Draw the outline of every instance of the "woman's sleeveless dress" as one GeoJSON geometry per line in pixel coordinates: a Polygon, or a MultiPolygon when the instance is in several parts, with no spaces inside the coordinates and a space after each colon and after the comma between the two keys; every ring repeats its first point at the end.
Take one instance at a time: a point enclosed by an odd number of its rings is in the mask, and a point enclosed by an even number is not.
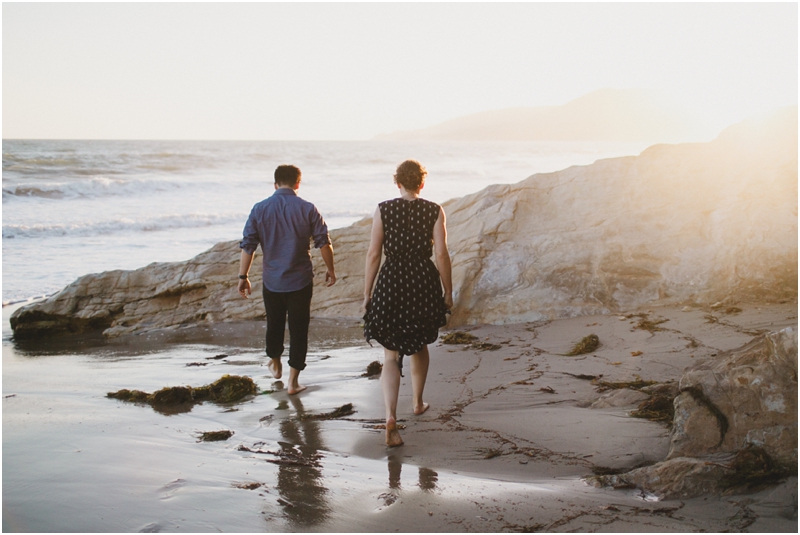
{"type": "Polygon", "coordinates": [[[374,339],[386,348],[400,353],[400,365],[402,369],[402,357],[416,353],[437,339],[439,328],[446,324],[446,309],[440,275],[431,257],[433,252],[433,229],[441,209],[438,204],[423,199],[407,200],[398,198],[378,204],[384,230],[384,251],[386,259],[380,270],[369,307],[364,317],[364,333],[367,341],[374,339]]]}

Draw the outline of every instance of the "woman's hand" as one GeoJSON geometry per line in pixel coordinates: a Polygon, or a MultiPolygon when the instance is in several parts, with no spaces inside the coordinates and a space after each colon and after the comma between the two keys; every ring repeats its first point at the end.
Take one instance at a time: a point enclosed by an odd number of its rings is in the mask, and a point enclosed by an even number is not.
{"type": "Polygon", "coordinates": [[[362,313],[366,313],[368,309],[369,305],[371,301],[371,296],[366,296],[362,304],[361,311],[362,313]]]}
{"type": "Polygon", "coordinates": [[[452,293],[446,293],[444,297],[444,302],[447,309],[450,310],[453,308],[454,303],[452,293]]]}

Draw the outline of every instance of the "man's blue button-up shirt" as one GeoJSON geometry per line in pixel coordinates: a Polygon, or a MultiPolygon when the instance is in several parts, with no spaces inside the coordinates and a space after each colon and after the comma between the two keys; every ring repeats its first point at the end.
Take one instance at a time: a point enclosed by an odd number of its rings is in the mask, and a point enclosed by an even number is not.
{"type": "Polygon", "coordinates": [[[331,243],[326,223],[314,205],[300,198],[292,188],[278,188],[272,196],[256,204],[251,211],[243,232],[243,239],[240,243],[240,248],[252,255],[260,244],[263,255],[263,284],[269,290],[275,292],[288,292],[300,290],[313,282],[313,270],[310,252],[310,243],[312,238],[317,249],[331,243]]]}

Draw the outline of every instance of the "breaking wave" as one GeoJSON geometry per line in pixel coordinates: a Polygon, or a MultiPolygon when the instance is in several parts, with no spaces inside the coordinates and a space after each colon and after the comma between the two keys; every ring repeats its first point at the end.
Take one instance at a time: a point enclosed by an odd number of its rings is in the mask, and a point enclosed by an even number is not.
{"type": "Polygon", "coordinates": [[[59,223],[51,224],[3,224],[2,239],[51,237],[64,236],[83,237],[134,232],[155,232],[168,230],[187,229],[225,225],[236,223],[243,226],[246,219],[246,214],[176,214],[164,216],[150,217],[139,220],[124,218],[102,221],[89,221],[63,224],[59,223]]]}
{"type": "Polygon", "coordinates": [[[98,176],[87,179],[75,180],[25,182],[16,184],[4,184],[2,191],[4,201],[8,201],[22,197],[31,197],[53,199],[70,199],[115,196],[139,196],[171,191],[194,186],[190,182],[183,181],[152,179],[113,178],[102,176],[98,176]]]}

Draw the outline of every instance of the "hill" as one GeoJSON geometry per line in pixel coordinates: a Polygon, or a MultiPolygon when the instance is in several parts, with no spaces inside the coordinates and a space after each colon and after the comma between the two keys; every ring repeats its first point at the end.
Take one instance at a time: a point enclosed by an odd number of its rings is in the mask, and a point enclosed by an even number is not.
{"type": "Polygon", "coordinates": [[[383,134],[374,137],[379,140],[524,140],[547,141],[622,141],[671,142],[703,139],[704,127],[689,108],[681,108],[663,95],[653,91],[630,89],[600,89],[560,106],[520,107],[481,112],[457,118],[424,129],[383,134]]]}

